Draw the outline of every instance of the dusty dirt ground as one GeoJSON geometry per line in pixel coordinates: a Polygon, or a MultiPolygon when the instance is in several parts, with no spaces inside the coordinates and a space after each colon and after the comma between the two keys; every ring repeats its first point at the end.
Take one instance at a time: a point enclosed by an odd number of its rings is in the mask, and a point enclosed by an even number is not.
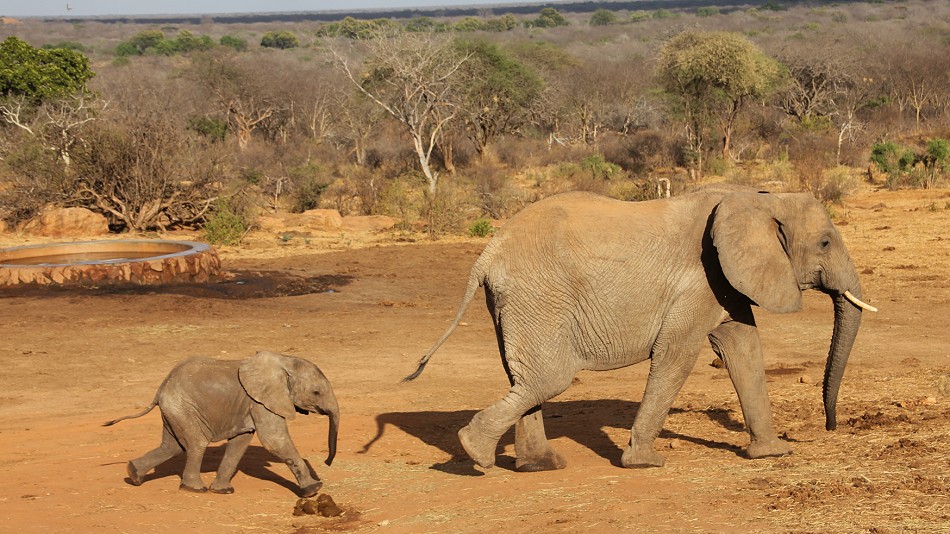
{"type": "MultiPolygon", "coordinates": [[[[832,325],[832,308],[826,296],[808,291],[804,311],[787,315],[759,314],[777,429],[795,448],[791,457],[751,461],[740,456],[747,441],[736,396],[725,370],[712,368],[713,352],[705,350],[677,400],[657,445],[668,459],[663,469],[625,470],[618,465],[643,388],[647,363],[612,372],[581,374],[575,386],[545,406],[547,433],[569,464],[563,471],[529,474],[515,473],[511,432],[503,438],[497,467],[481,471],[463,456],[454,433],[476,412],[498,399],[507,388],[487,311],[478,303],[417,382],[399,383],[453,317],[471,264],[487,241],[326,235],[286,239],[256,234],[246,247],[220,251],[232,281],[188,289],[3,293],[0,301],[0,530],[22,532],[574,532],[947,532],[950,522],[950,191],[889,192],[868,190],[833,209],[878,314],[866,314],[839,399],[839,430],[823,430],[820,383],[832,325]],[[291,515],[297,498],[291,472],[254,441],[235,478],[233,495],[195,494],[178,491],[181,460],[171,460],[136,488],[125,482],[125,463],[159,443],[160,413],[104,428],[102,422],[144,408],[173,363],[192,354],[238,359],[267,348],[317,361],[334,384],[343,411],[339,453],[332,467],[325,467],[327,418],[299,417],[290,424],[296,442],[345,514],[336,518],[291,515]]],[[[214,446],[206,457],[204,476],[209,483],[223,448],[214,446]]],[[[20,237],[0,236],[3,247],[25,243],[20,237]]]]}

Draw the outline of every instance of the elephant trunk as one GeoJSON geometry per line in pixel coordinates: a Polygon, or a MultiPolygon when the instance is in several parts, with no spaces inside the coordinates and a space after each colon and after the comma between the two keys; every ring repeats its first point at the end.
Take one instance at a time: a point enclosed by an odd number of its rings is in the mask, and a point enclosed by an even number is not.
{"type": "Polygon", "coordinates": [[[837,396],[849,357],[861,323],[862,309],[845,296],[845,292],[851,290],[848,296],[857,298],[860,303],[861,296],[861,287],[855,272],[848,287],[839,293],[832,293],[832,298],[834,305],[834,328],[828,357],[826,365],[823,389],[823,398],[826,421],[826,430],[835,430],[837,425],[836,414],[837,396]]]}
{"type": "Polygon", "coordinates": [[[334,406],[326,411],[330,421],[328,432],[328,456],[325,461],[326,465],[331,465],[336,454],[340,415],[338,407],[334,401],[334,406]]]}

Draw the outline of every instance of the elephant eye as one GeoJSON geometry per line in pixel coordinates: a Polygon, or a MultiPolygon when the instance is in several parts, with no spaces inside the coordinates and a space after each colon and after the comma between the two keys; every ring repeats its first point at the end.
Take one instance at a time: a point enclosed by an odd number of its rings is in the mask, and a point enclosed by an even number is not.
{"type": "Polygon", "coordinates": [[[314,391],[313,392],[314,396],[320,396],[321,394],[321,392],[317,390],[316,390],[314,391]]]}
{"type": "Polygon", "coordinates": [[[820,242],[820,247],[822,250],[826,250],[830,247],[831,243],[831,240],[827,237],[823,237],[820,242]]]}

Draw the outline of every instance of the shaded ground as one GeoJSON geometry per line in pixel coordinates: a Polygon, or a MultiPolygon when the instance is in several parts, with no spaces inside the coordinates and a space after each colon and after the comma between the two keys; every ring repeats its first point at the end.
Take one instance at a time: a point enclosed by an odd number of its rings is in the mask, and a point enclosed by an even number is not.
{"type": "MultiPolygon", "coordinates": [[[[643,388],[647,365],[580,375],[577,384],[545,407],[548,435],[569,462],[566,470],[534,474],[515,473],[511,434],[503,438],[498,466],[484,472],[463,458],[454,432],[507,389],[488,314],[478,305],[415,383],[399,383],[453,317],[470,267],[485,241],[425,243],[364,242],[349,236],[286,243],[262,235],[245,248],[221,251],[225,267],[235,278],[187,291],[67,291],[0,295],[0,522],[22,532],[481,532],[501,529],[511,532],[946,532],[950,521],[950,229],[950,191],[862,193],[834,210],[863,278],[867,299],[882,310],[866,317],[839,397],[839,431],[824,432],[819,385],[831,330],[832,307],[825,296],[809,291],[803,312],[783,316],[759,313],[777,427],[796,451],[786,458],[751,461],[739,456],[748,439],[736,398],[725,371],[712,367],[713,353],[706,349],[676,403],[657,445],[667,458],[666,468],[634,471],[617,467],[643,388]],[[298,417],[290,426],[299,448],[325,482],[325,489],[346,512],[341,517],[293,516],[296,489],[288,469],[254,442],[234,480],[233,496],[178,492],[180,460],[167,463],[137,488],[125,483],[125,462],[158,444],[161,424],[158,412],[105,429],[101,422],[144,408],[172,364],[191,354],[240,359],[260,348],[281,351],[315,360],[332,380],[343,409],[340,449],[332,468],[324,466],[326,418],[298,417]]],[[[222,449],[214,446],[205,459],[208,482],[222,449]]],[[[22,243],[0,235],[3,246],[22,243]]]]}

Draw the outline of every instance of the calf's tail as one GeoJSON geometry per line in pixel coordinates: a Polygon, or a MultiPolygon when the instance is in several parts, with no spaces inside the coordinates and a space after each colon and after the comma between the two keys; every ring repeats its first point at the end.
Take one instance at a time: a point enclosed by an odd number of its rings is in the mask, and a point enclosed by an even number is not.
{"type": "Polygon", "coordinates": [[[104,423],[102,426],[111,426],[123,420],[132,419],[144,416],[157,406],[157,402],[154,401],[142,411],[136,414],[124,416],[104,423]]]}

